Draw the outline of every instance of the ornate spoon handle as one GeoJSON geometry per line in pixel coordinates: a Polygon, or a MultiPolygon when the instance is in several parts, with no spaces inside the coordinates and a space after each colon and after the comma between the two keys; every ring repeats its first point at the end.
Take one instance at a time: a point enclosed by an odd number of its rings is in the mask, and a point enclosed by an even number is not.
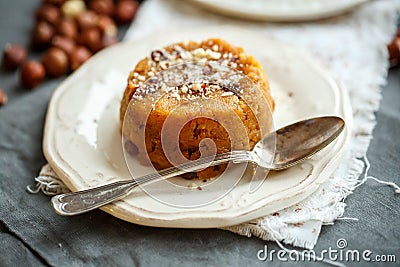
{"type": "Polygon", "coordinates": [[[109,184],[81,191],[57,195],[51,199],[52,205],[55,211],[61,215],[74,215],[81,214],[100,207],[125,197],[137,186],[166,179],[182,174],[199,170],[207,167],[221,164],[230,161],[238,163],[251,161],[251,152],[247,151],[233,151],[213,156],[206,157],[196,160],[187,162],[177,166],[168,168],[161,171],[160,172],[147,175],[128,181],[122,181],[109,184]]]}

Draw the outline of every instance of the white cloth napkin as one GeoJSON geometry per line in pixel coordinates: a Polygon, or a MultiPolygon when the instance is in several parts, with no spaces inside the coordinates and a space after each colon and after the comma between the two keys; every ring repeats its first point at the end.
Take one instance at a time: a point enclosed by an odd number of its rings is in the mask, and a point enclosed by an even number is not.
{"type": "Polygon", "coordinates": [[[366,4],[350,14],[327,20],[303,23],[281,23],[253,22],[225,17],[199,8],[188,1],[174,0],[146,0],[141,7],[125,38],[130,39],[137,39],[150,34],[156,34],[161,31],[179,30],[180,27],[221,25],[236,25],[248,28],[307,50],[311,53],[338,79],[342,81],[349,91],[354,115],[354,131],[348,154],[336,172],[315,193],[305,200],[294,206],[256,220],[236,226],[224,228],[233,232],[248,236],[254,235],[267,240],[278,240],[286,243],[305,248],[312,248],[315,244],[319,235],[322,224],[332,224],[334,220],[343,215],[345,207],[344,199],[352,192],[364,167],[364,163],[360,158],[365,157],[375,122],[374,112],[378,109],[381,96],[381,86],[385,84],[388,66],[386,44],[389,43],[395,32],[397,18],[400,13],[400,0],[386,0],[376,1],[366,4]]]}
{"type": "MultiPolygon", "coordinates": [[[[245,236],[256,236],[266,240],[278,240],[288,244],[310,249],[316,244],[322,224],[332,224],[335,219],[342,217],[346,205],[343,201],[355,188],[359,182],[358,178],[363,171],[365,163],[360,158],[365,157],[375,122],[374,112],[378,109],[381,96],[381,86],[385,84],[388,66],[386,45],[395,33],[396,19],[400,13],[400,0],[381,0],[366,4],[354,12],[333,19],[304,23],[279,23],[252,22],[232,19],[202,10],[186,1],[176,0],[147,0],[141,7],[135,20],[128,31],[125,39],[137,39],[150,34],[156,34],[160,31],[179,30],[180,27],[219,25],[223,24],[244,26],[248,28],[307,50],[311,53],[338,79],[342,81],[349,91],[354,115],[354,130],[348,154],[334,174],[312,195],[300,203],[293,206],[250,222],[231,227],[223,228],[245,236]]],[[[50,194],[57,194],[68,190],[57,177],[49,165],[45,165],[36,180],[38,184],[36,191],[41,190],[50,194]]]]}

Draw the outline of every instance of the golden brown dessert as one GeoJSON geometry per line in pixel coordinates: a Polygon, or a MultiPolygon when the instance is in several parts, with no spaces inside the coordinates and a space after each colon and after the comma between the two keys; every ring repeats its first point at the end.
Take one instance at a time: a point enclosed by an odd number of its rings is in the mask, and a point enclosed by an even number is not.
{"type": "MultiPolygon", "coordinates": [[[[264,124],[261,128],[269,130],[271,119],[268,109],[272,112],[274,103],[270,95],[268,80],[261,65],[251,56],[245,53],[242,48],[233,46],[220,39],[209,39],[199,43],[193,41],[169,45],[161,50],[153,51],[150,56],[141,60],[130,74],[125,92],[121,103],[120,118],[123,123],[123,133],[128,151],[134,152],[143,157],[147,155],[156,169],[162,169],[172,166],[171,161],[178,164],[181,153],[190,161],[201,157],[201,152],[207,154],[228,152],[232,149],[252,149],[261,138],[260,122],[264,124]],[[175,65],[193,61],[205,63],[203,73],[212,72],[214,63],[231,68],[247,76],[250,81],[257,85],[254,89],[247,88],[245,84],[241,89],[242,95],[233,92],[229,87],[213,82],[189,82],[175,86],[173,90],[166,90],[157,100],[149,96],[152,90],[144,91],[142,87],[146,80],[175,65]],[[134,116],[127,116],[124,121],[131,99],[135,99],[134,116]],[[175,142],[162,142],[166,140],[178,139],[179,151],[174,152],[174,147],[167,147],[175,142]],[[215,150],[201,142],[205,138],[212,139],[215,144],[215,150]],[[177,131],[164,131],[162,137],[162,130],[167,120],[172,129],[176,125],[177,131]],[[254,100],[251,105],[243,96],[247,95],[254,100]],[[169,151],[168,159],[163,151],[169,151]],[[267,110],[261,107],[267,105],[267,110]]],[[[194,176],[202,179],[212,177],[222,172],[225,166],[214,166],[198,172],[194,176]]],[[[164,85],[156,84],[156,90],[160,91],[164,85]]]]}

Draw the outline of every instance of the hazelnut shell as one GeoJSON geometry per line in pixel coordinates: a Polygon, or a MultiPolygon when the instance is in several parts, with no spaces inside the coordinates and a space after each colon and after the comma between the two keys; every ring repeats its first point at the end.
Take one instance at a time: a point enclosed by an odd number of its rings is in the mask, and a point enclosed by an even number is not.
{"type": "Polygon", "coordinates": [[[44,66],[40,63],[36,61],[29,61],[24,64],[23,65],[21,69],[20,76],[21,84],[25,87],[29,89],[31,89],[39,85],[43,80],[46,74],[44,66]]]}
{"type": "Polygon", "coordinates": [[[58,8],[52,5],[46,4],[42,6],[36,11],[36,19],[38,22],[43,21],[44,21],[54,26],[57,25],[60,18],[60,12],[58,8]]]}
{"type": "Polygon", "coordinates": [[[63,18],[59,23],[57,26],[56,30],[57,34],[66,36],[75,40],[77,39],[78,35],[78,28],[77,24],[75,20],[70,18],[63,18]]]}
{"type": "Polygon", "coordinates": [[[14,70],[18,67],[25,61],[27,54],[27,52],[25,48],[18,44],[7,44],[4,49],[3,54],[2,64],[4,68],[4,69],[9,70],[9,71],[14,70]]]}
{"type": "Polygon", "coordinates": [[[42,60],[41,61],[46,70],[47,75],[50,77],[58,77],[63,75],[67,73],[69,66],[69,62],[67,54],[62,50],[58,48],[54,47],[52,47],[42,56],[42,60]]]}
{"type": "Polygon", "coordinates": [[[92,53],[87,48],[82,46],[79,46],[71,53],[70,58],[71,69],[74,71],[77,69],[92,56],[92,53]]]}
{"type": "Polygon", "coordinates": [[[136,13],[138,7],[138,3],[137,1],[129,0],[122,0],[117,3],[117,4],[115,8],[115,12],[114,15],[118,23],[122,24],[126,24],[132,21],[136,13]]]}
{"type": "Polygon", "coordinates": [[[47,47],[50,43],[54,35],[54,29],[49,23],[42,21],[37,24],[35,28],[32,36],[31,43],[34,48],[41,49],[47,47]]]}
{"type": "Polygon", "coordinates": [[[106,15],[108,16],[112,16],[114,13],[114,4],[112,0],[92,0],[90,3],[89,8],[94,11],[98,14],[106,15]]]}

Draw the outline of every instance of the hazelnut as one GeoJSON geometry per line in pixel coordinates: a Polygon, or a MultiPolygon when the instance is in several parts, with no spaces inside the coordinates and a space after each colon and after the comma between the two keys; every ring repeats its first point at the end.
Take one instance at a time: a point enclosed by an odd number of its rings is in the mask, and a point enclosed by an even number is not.
{"type": "Polygon", "coordinates": [[[36,19],[38,22],[43,21],[47,22],[52,25],[54,26],[57,25],[58,22],[60,18],[60,12],[58,8],[52,5],[42,5],[36,12],[36,19]]]}
{"type": "Polygon", "coordinates": [[[3,67],[7,70],[15,70],[19,65],[23,63],[26,58],[27,54],[27,52],[25,48],[17,44],[6,44],[3,54],[3,67]]]}
{"type": "Polygon", "coordinates": [[[400,63],[400,38],[396,38],[388,45],[389,59],[389,60],[392,66],[396,66],[397,65],[400,63]]]}
{"type": "Polygon", "coordinates": [[[112,16],[114,12],[114,4],[112,0],[92,0],[90,3],[89,8],[99,14],[110,16],[112,16]]]}
{"type": "Polygon", "coordinates": [[[42,63],[44,66],[49,77],[58,77],[64,75],[68,70],[68,65],[69,63],[67,54],[62,50],[58,48],[54,47],[50,49],[43,55],[42,59],[42,63]]]}
{"type": "Polygon", "coordinates": [[[63,18],[59,23],[57,26],[57,33],[65,36],[76,40],[78,36],[78,29],[77,24],[75,20],[70,18],[63,18]]]}
{"type": "Polygon", "coordinates": [[[117,4],[115,8],[115,16],[117,21],[121,24],[126,24],[130,22],[131,22],[135,15],[138,7],[138,2],[134,0],[122,0],[117,3],[117,4]]]}
{"type": "Polygon", "coordinates": [[[43,48],[49,45],[52,38],[54,34],[54,29],[49,23],[42,21],[37,24],[34,30],[32,37],[32,45],[36,48],[43,48]]]}
{"type": "Polygon", "coordinates": [[[27,61],[22,67],[20,75],[21,82],[23,86],[29,89],[33,88],[40,84],[43,80],[45,76],[45,70],[44,66],[40,63],[35,61],[27,61]]]}
{"type": "Polygon", "coordinates": [[[89,10],[81,13],[76,17],[76,19],[81,30],[87,28],[97,27],[98,23],[98,15],[93,11],[89,10]]]}
{"type": "Polygon", "coordinates": [[[86,28],[88,29],[84,29],[81,34],[79,44],[86,46],[88,48],[94,53],[101,49],[101,37],[100,30],[97,28],[86,28]]]}
{"type": "Polygon", "coordinates": [[[45,4],[49,4],[59,7],[67,0],[44,0],[43,3],[45,4]]]}
{"type": "Polygon", "coordinates": [[[66,17],[70,17],[74,18],[75,17],[86,10],[86,5],[84,1],[80,0],[67,0],[61,7],[62,14],[66,17]]]}
{"type": "Polygon", "coordinates": [[[86,47],[80,46],[79,46],[71,53],[70,58],[71,69],[74,71],[77,69],[86,61],[92,56],[92,54],[86,47]]]}
{"type": "Polygon", "coordinates": [[[104,15],[100,15],[102,16],[99,16],[98,25],[99,29],[101,30],[102,34],[109,36],[117,36],[118,34],[118,29],[115,23],[110,17],[104,15]]]}
{"type": "Polygon", "coordinates": [[[0,107],[6,105],[8,101],[8,98],[6,92],[1,89],[0,90],[0,107]]]}
{"type": "Polygon", "coordinates": [[[74,40],[65,36],[58,35],[53,38],[52,43],[53,46],[62,50],[68,55],[70,55],[75,48],[76,46],[76,44],[74,40]]]}

